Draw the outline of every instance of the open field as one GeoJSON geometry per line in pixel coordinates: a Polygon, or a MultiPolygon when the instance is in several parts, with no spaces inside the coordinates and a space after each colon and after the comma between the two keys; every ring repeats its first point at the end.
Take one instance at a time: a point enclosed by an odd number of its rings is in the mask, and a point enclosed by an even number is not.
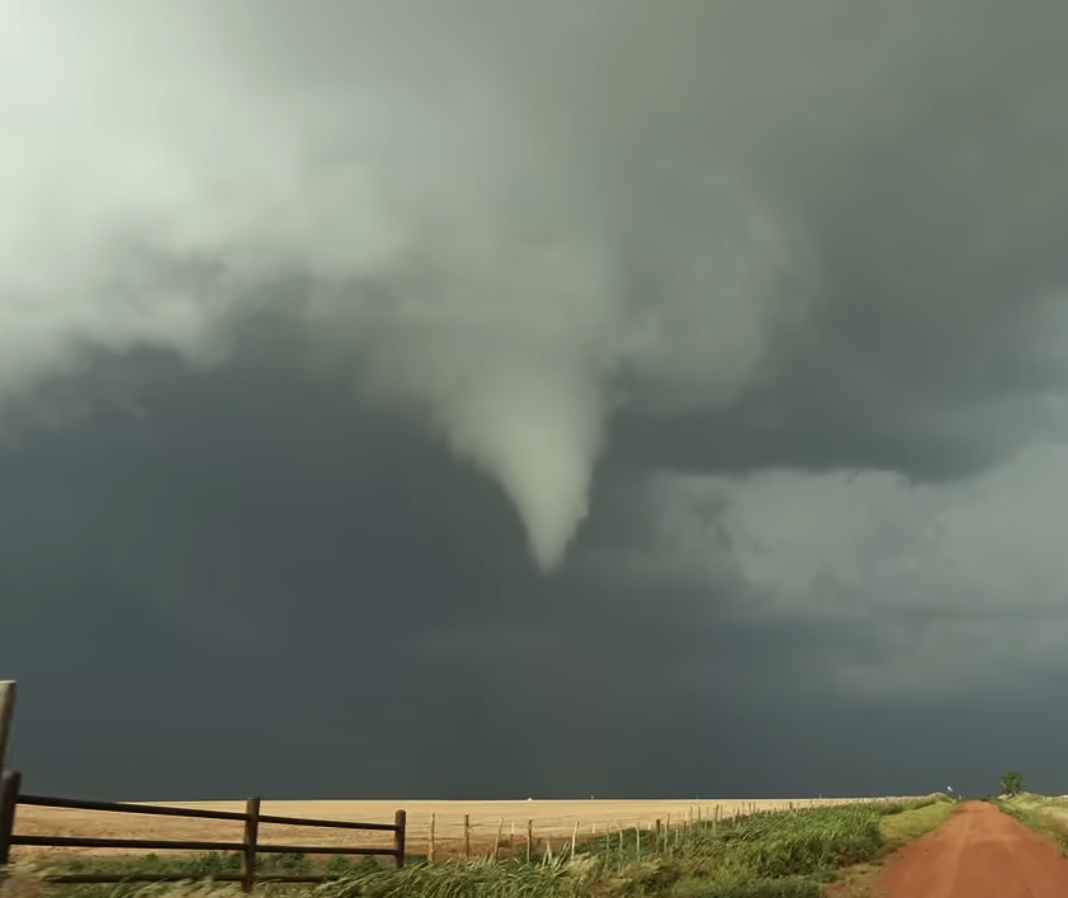
{"type": "Polygon", "coordinates": [[[1050,842],[1058,846],[1064,856],[1068,857],[1068,797],[1043,796],[1030,793],[1022,793],[1016,796],[997,800],[995,804],[1003,813],[1007,814],[1034,831],[1050,842]]]}
{"type": "Polygon", "coordinates": [[[1023,793],[1007,801],[1009,804],[1027,811],[1036,812],[1046,816],[1055,821],[1058,821],[1068,830],[1068,796],[1043,796],[1030,793],[1023,793]]]}
{"type": "MultiPolygon", "coordinates": [[[[675,827],[687,819],[727,819],[760,811],[832,806],[873,800],[856,798],[724,800],[594,800],[528,801],[263,801],[262,813],[296,817],[390,823],[397,808],[404,808],[408,815],[408,852],[426,853],[429,842],[431,822],[434,818],[437,854],[455,854],[463,849],[465,813],[470,818],[472,854],[491,847],[503,822],[503,846],[514,836],[515,844],[525,844],[528,820],[532,820],[535,842],[570,839],[577,829],[580,838],[641,826],[652,829],[658,819],[675,827]]],[[[26,835],[42,835],[223,841],[242,839],[240,822],[135,816],[116,813],[21,806],[17,813],[15,833],[26,835]]],[[[262,844],[344,845],[353,844],[368,846],[386,844],[390,835],[263,824],[260,834],[262,844]]],[[[245,802],[155,802],[161,805],[242,812],[245,802]]],[[[100,849],[34,849],[20,849],[18,858],[57,853],[107,853],[100,849]]]]}
{"type": "MultiPolygon", "coordinates": [[[[559,839],[550,851],[543,843],[530,857],[429,864],[413,862],[398,870],[390,864],[357,864],[338,856],[325,864],[301,855],[273,854],[258,872],[261,893],[276,898],[408,898],[608,898],[627,894],[639,898],[800,898],[859,895],[880,874],[879,863],[900,846],[932,830],[940,830],[963,805],[942,795],[912,800],[855,802],[826,800],[811,809],[795,800],[793,812],[773,813],[776,802],[746,803],[745,809],[766,811],[730,817],[721,801],[720,822],[706,821],[660,833],[625,830],[578,845],[573,855],[563,842],[589,811],[636,809],[638,819],[650,816],[642,811],[689,817],[689,802],[515,802],[497,803],[405,802],[411,808],[428,813],[495,814],[499,825],[506,813],[543,821],[547,832],[555,819],[559,839]],[[316,880],[314,885],[296,885],[294,875],[316,880]]],[[[31,867],[19,867],[8,898],[240,898],[239,886],[220,881],[240,879],[241,861],[236,855],[162,856],[128,854],[124,857],[54,856],[40,859],[31,867]],[[137,883],[110,884],[129,877],[179,879],[213,877],[214,883],[203,885],[142,886],[137,883]],[[82,885],[45,883],[34,876],[78,877],[82,885]]],[[[393,803],[308,803],[277,803],[269,810],[320,814],[346,804],[357,816],[370,816],[376,805],[388,810],[393,803]]]]}

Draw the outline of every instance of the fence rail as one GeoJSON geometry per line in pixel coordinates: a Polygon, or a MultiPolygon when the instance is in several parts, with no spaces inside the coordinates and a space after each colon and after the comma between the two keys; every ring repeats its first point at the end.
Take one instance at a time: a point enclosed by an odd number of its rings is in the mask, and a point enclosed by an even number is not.
{"type": "MultiPolygon", "coordinates": [[[[260,798],[248,798],[244,812],[172,807],[127,803],[91,801],[23,794],[19,792],[21,777],[17,771],[4,770],[0,782],[0,868],[8,863],[11,847],[98,848],[140,850],[168,850],[239,853],[242,858],[242,873],[215,873],[209,877],[217,881],[240,882],[244,891],[249,892],[257,882],[317,882],[337,878],[338,874],[296,875],[257,872],[257,858],[259,854],[352,855],[392,857],[398,868],[404,865],[406,845],[406,811],[397,810],[392,824],[316,819],[260,814],[260,798]],[[244,823],[244,838],[240,841],[217,841],[107,838],[14,834],[15,817],[18,805],[173,817],[238,821],[244,823]],[[347,845],[305,846],[261,844],[258,837],[260,824],[282,825],[393,833],[393,847],[347,845]]],[[[149,873],[118,874],[52,874],[43,876],[48,882],[76,884],[130,882],[171,882],[191,879],[190,874],[149,873]]]]}

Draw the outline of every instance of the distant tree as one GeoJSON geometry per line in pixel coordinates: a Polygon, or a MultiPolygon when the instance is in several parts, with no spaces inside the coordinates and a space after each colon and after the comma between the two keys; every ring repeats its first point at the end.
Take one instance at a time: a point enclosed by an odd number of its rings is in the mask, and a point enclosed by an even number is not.
{"type": "Polygon", "coordinates": [[[1001,775],[1000,780],[1001,794],[1009,796],[1017,796],[1023,789],[1023,774],[1018,771],[1006,771],[1001,775]]]}

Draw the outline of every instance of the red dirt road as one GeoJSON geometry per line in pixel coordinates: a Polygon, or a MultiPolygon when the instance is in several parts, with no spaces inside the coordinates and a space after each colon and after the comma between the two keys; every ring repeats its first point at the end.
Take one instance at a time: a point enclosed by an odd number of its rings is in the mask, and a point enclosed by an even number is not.
{"type": "Polygon", "coordinates": [[[945,824],[907,846],[891,859],[870,890],[871,898],[1031,898],[1066,898],[1068,894],[1068,861],[1061,858],[1054,847],[1020,823],[983,802],[966,802],[945,824]]]}

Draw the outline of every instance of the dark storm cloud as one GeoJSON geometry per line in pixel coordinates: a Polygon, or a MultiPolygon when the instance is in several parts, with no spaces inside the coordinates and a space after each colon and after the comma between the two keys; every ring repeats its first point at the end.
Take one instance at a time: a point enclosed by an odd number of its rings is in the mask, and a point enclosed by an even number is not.
{"type": "MultiPolygon", "coordinates": [[[[833,169],[805,188],[807,220],[820,264],[819,300],[803,327],[780,335],[775,375],[727,412],[707,416],[622,420],[620,438],[644,458],[692,470],[742,470],[783,464],[819,470],[874,467],[900,470],[921,480],[961,477],[1005,458],[1027,440],[1048,430],[1051,414],[1045,399],[1068,384],[1068,361],[1063,350],[1068,210],[1059,186],[1068,178],[1068,121],[1059,99],[1068,83],[1068,73],[1051,41],[1027,30],[1014,18],[981,59],[945,62],[966,72],[947,82],[932,79],[928,95],[915,101],[897,127],[866,135],[833,169]]],[[[959,28],[981,44],[984,16],[959,28]]],[[[1050,23],[1046,36],[1065,34],[1065,24],[1050,23]]]]}
{"type": "MultiPolygon", "coordinates": [[[[198,378],[152,358],[113,365],[86,394],[112,397],[76,426],[30,433],[0,456],[5,617],[0,656],[23,683],[16,757],[36,790],[133,797],[323,796],[732,795],[918,791],[942,767],[892,736],[917,726],[958,747],[976,714],[1000,714],[1016,700],[994,697],[984,705],[897,704],[878,712],[832,688],[829,662],[880,664],[888,650],[864,623],[767,613],[748,605],[744,587],[721,577],[718,586],[694,577],[690,557],[666,555],[650,520],[650,488],[630,470],[608,466],[574,563],[549,579],[537,573],[523,550],[519,521],[495,488],[401,422],[354,405],[347,391],[258,360],[198,378]],[[123,412],[135,400],[141,415],[123,412]]],[[[980,789],[993,753],[954,773],[955,787],[980,789]]]]}
{"type": "MultiPolygon", "coordinates": [[[[0,392],[8,441],[0,452],[0,660],[24,685],[17,750],[36,788],[154,797],[369,795],[678,794],[927,790],[927,777],[990,717],[1024,720],[1059,675],[1063,456],[1036,443],[1064,432],[1064,239],[1068,196],[1063,3],[990,0],[852,3],[610,2],[392,2],[97,7],[10,6],[0,27],[9,179],[0,209],[0,392]],[[938,745],[925,761],[912,731],[938,745]]],[[[1010,763],[1001,744],[972,757],[961,788],[1010,763]]]]}
{"type": "Polygon", "coordinates": [[[679,794],[731,790],[699,764],[660,767],[661,743],[675,728],[703,741],[718,738],[719,720],[696,726],[687,719],[732,713],[741,696],[802,695],[789,681],[810,668],[817,647],[852,640],[850,633],[811,632],[795,646],[797,631],[751,621],[728,600],[710,604],[703,589],[659,572],[629,585],[610,566],[650,543],[634,528],[643,490],[605,482],[582,552],[598,562],[546,579],[527,560],[515,516],[492,485],[390,418],[354,407],[347,393],[261,363],[235,366],[225,374],[192,377],[150,358],[96,375],[127,402],[116,382],[136,383],[141,417],[125,417],[111,404],[61,432],[36,431],[0,455],[5,619],[0,655],[23,684],[17,758],[36,788],[149,797],[232,795],[255,790],[277,796],[679,794]]]}

